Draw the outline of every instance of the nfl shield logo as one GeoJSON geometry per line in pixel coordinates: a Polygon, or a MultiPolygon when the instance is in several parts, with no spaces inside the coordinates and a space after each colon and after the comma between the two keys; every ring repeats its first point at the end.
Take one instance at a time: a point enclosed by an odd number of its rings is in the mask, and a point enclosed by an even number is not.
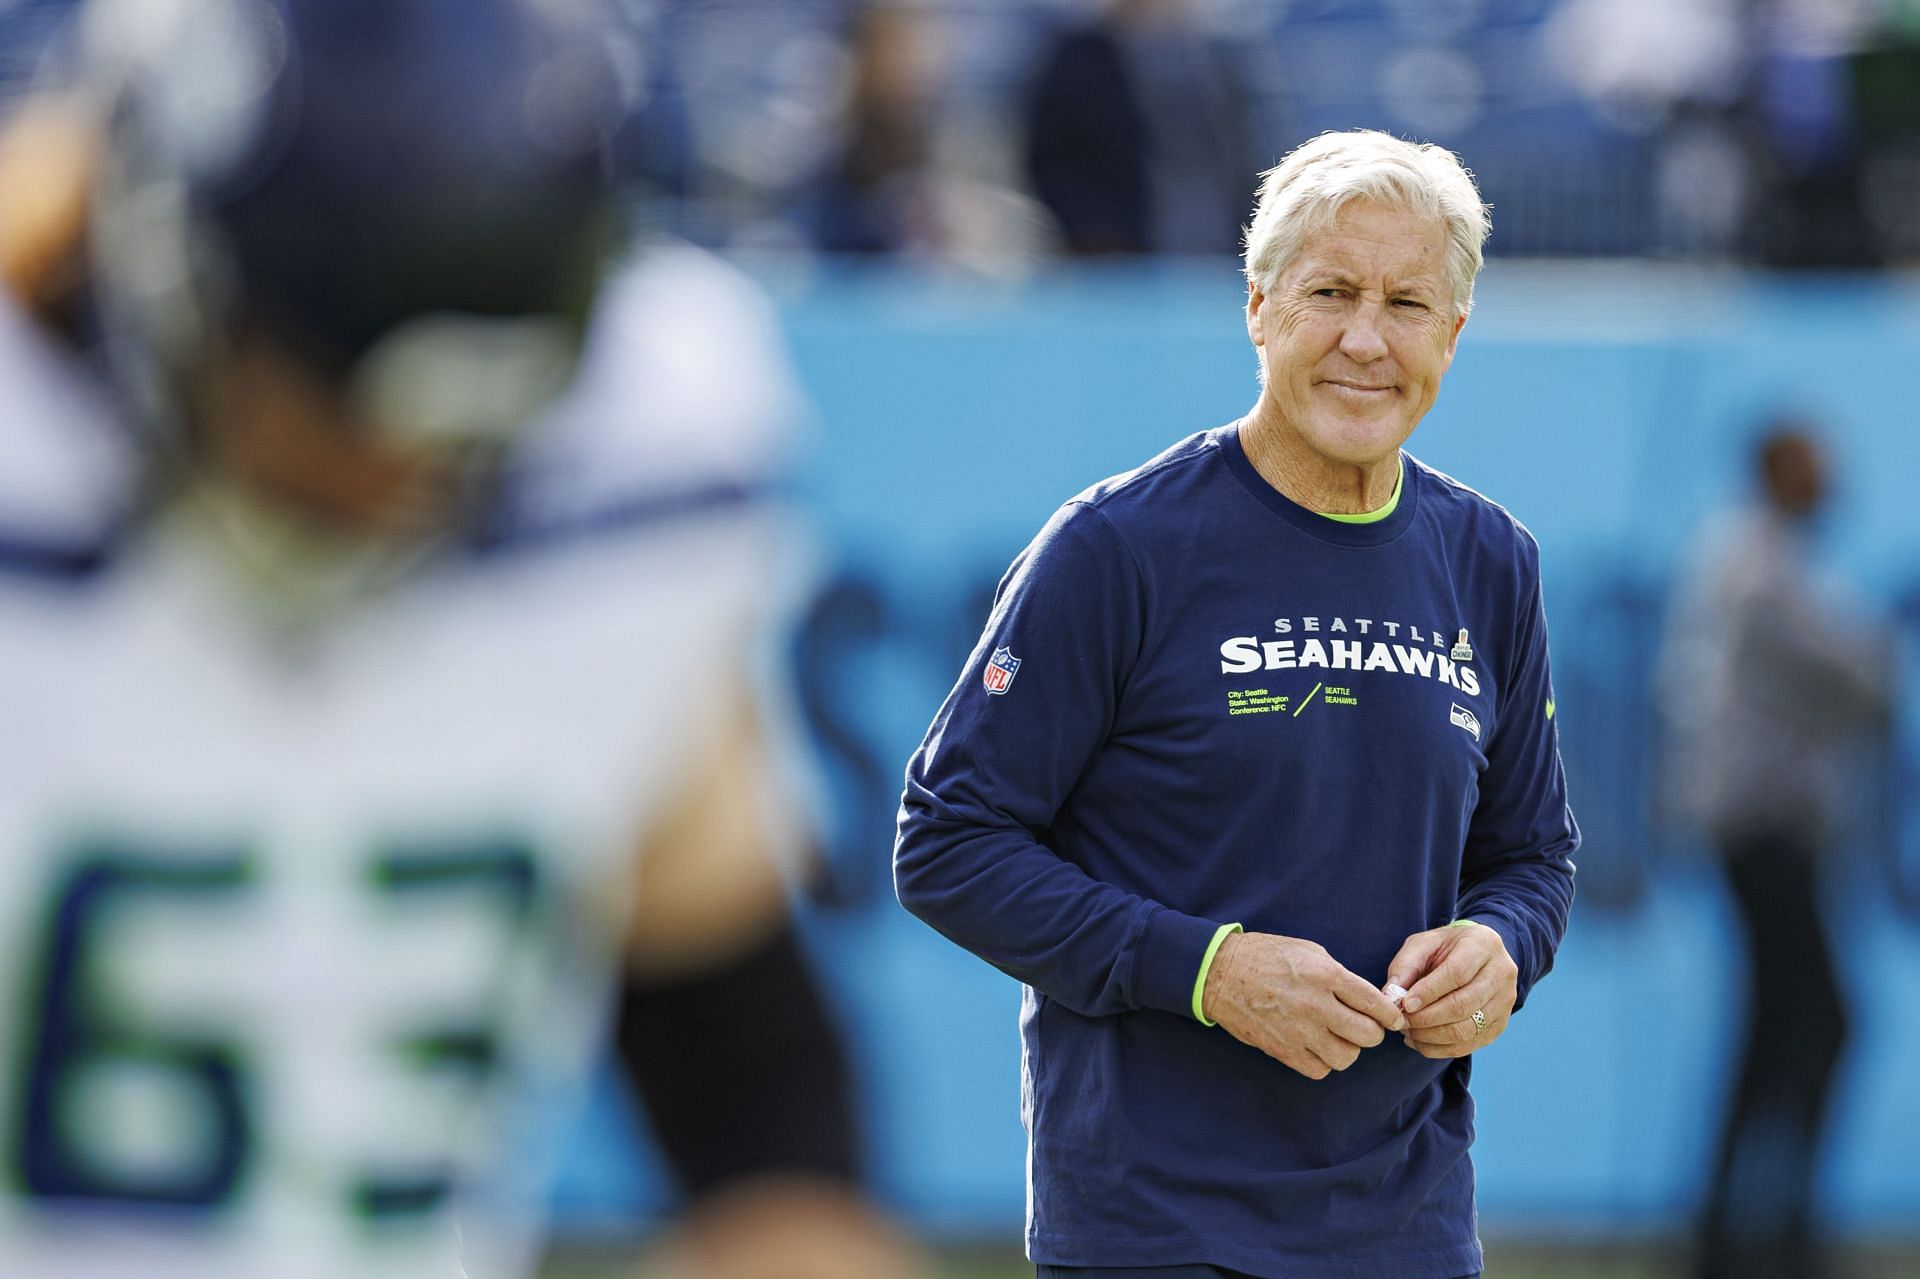
{"type": "Polygon", "coordinates": [[[1007,692],[1021,664],[1021,660],[1011,654],[1010,647],[1000,647],[993,652],[983,672],[983,684],[989,695],[1000,695],[1007,692]]]}

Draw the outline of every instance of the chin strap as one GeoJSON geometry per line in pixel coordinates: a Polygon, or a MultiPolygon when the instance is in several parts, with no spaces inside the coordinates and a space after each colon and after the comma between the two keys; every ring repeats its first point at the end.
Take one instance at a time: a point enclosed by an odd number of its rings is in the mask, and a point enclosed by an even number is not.
{"type": "Polygon", "coordinates": [[[335,530],[302,518],[230,481],[201,477],[181,497],[175,518],[211,549],[242,607],[257,615],[266,628],[292,636],[309,633],[380,596],[444,544],[440,537],[392,536],[335,530]]]}

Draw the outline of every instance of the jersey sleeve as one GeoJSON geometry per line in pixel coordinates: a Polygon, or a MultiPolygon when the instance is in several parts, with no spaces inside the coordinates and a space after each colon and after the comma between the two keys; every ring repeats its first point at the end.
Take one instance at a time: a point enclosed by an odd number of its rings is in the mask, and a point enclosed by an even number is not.
{"type": "Polygon", "coordinates": [[[1146,603],[1140,574],[1121,536],[1097,508],[1077,501],[1063,508],[1015,562],[1000,586],[986,630],[908,767],[893,865],[902,905],[956,943],[1062,1004],[1088,1016],[1151,1008],[1191,1017],[1195,977],[1219,926],[1094,879],[1047,844],[1046,832],[1115,722],[1117,704],[1145,639],[1146,603]]]}
{"type": "Polygon", "coordinates": [[[1455,917],[1487,924],[1498,932],[1519,969],[1517,1007],[1524,1003],[1533,985],[1549,971],[1566,928],[1573,894],[1574,854],[1581,838],[1569,805],[1558,743],[1544,607],[1536,551],[1528,540],[1524,574],[1523,609],[1516,628],[1515,656],[1464,851],[1461,890],[1455,917]]]}

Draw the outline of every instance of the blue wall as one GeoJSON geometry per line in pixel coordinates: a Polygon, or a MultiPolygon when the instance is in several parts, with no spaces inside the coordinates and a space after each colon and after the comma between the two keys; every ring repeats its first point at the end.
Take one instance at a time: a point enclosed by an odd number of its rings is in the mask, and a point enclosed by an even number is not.
{"type": "MultiPolygon", "coordinates": [[[[1558,966],[1507,1037],[1476,1066],[1482,1218],[1491,1230],[1652,1231],[1674,1228],[1697,1201],[1743,996],[1730,915],[1710,863],[1650,818],[1653,703],[1646,683],[1668,578],[1693,528],[1744,490],[1745,442],[1763,411],[1791,405],[1819,416],[1834,443],[1842,504],[1826,539],[1834,563],[1876,603],[1920,626],[1920,520],[1912,501],[1920,372],[1920,292],[1888,284],[1841,280],[1778,282],[1660,267],[1493,265],[1440,400],[1409,448],[1509,506],[1542,541],[1567,763],[1583,827],[1582,895],[1558,966]]],[[[800,644],[803,695],[824,754],[840,905],[810,924],[858,1041],[883,1188],[924,1225],[944,1233],[1014,1235],[1024,1211],[1024,1150],[1017,1118],[1016,986],[908,918],[893,905],[886,866],[900,770],[976,637],[997,575],[1060,500],[1187,434],[1238,416],[1255,397],[1255,363],[1240,322],[1240,284],[1229,265],[1059,276],[1021,287],[879,275],[793,281],[782,295],[795,357],[819,415],[805,480],[826,532],[822,595],[800,644]]],[[[1889,818],[1865,824],[1832,878],[1829,910],[1842,926],[1858,1014],[1822,1193],[1839,1226],[1920,1237],[1920,1000],[1906,977],[1920,968],[1920,717],[1909,713],[1902,741],[1861,807],[1889,818]]],[[[561,1195],[579,1215],[655,1195],[658,1183],[596,1120],[561,1195]]]]}

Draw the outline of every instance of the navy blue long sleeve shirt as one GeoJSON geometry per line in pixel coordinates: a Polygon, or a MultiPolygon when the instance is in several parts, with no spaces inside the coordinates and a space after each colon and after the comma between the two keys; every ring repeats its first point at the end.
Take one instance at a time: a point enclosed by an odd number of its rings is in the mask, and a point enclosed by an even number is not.
{"type": "Polygon", "coordinates": [[[1408,935],[1466,917],[1496,928],[1519,969],[1520,999],[1549,968],[1567,921],[1577,840],[1558,753],[1536,543],[1502,507],[1407,457],[1398,506],[1377,523],[1339,523],[1293,504],[1258,476],[1231,426],[1200,434],[1067,502],[1008,570],[984,635],[909,766],[894,863],[901,902],[941,932],[1023,983],[1023,1115],[1031,1140],[1028,1247],[1034,1261],[1062,1265],[1215,1264],[1259,1275],[1452,1279],[1482,1268],[1474,1222],[1469,1061],[1431,1062],[1390,1036],[1344,1072],[1313,1082],[1193,1016],[1193,990],[1203,957],[1221,923],[1312,940],[1376,985],[1408,935]]]}

